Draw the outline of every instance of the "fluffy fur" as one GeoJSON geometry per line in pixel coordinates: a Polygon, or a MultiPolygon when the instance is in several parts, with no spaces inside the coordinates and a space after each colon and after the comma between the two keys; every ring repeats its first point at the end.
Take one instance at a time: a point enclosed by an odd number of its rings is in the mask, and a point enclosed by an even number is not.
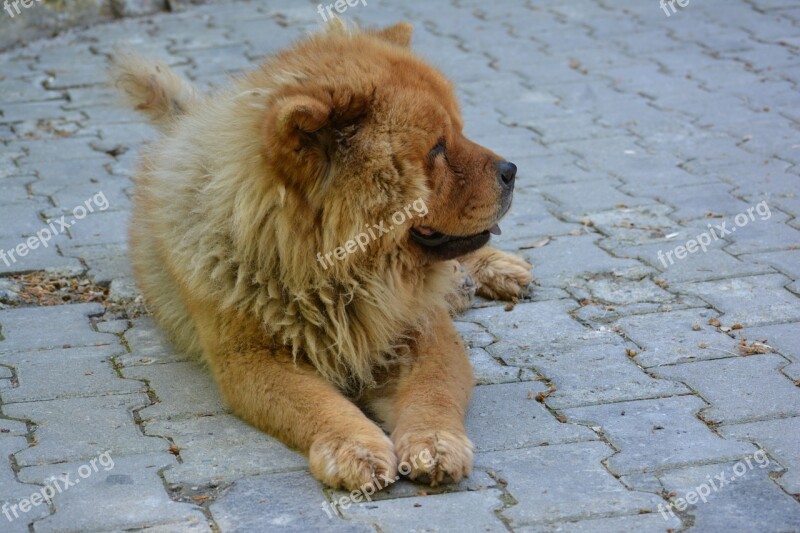
{"type": "Polygon", "coordinates": [[[475,245],[509,207],[513,176],[498,156],[464,138],[457,104],[448,80],[410,52],[411,26],[403,23],[380,31],[350,31],[336,22],[330,28],[266,60],[264,64],[215,94],[202,94],[163,64],[119,54],[111,73],[132,106],[146,114],[163,133],[144,153],[137,175],[130,240],[135,274],[154,316],[180,349],[200,355],[210,368],[230,406],[246,420],[309,454],[312,472],[330,485],[355,488],[377,472],[393,472],[398,462],[423,449],[432,451],[437,465],[411,475],[428,475],[434,483],[469,473],[472,448],[463,431],[463,417],[472,383],[468,362],[448,315],[448,303],[462,288],[462,268],[451,258],[460,255],[482,294],[505,299],[520,297],[530,280],[529,265],[505,253],[475,245]],[[383,221],[420,198],[429,209],[425,218],[413,217],[359,251],[323,268],[316,256],[341,246],[369,225],[383,221]],[[423,235],[452,235],[444,245],[422,246],[409,237],[423,235]],[[394,432],[389,440],[354,402],[394,432]]]}

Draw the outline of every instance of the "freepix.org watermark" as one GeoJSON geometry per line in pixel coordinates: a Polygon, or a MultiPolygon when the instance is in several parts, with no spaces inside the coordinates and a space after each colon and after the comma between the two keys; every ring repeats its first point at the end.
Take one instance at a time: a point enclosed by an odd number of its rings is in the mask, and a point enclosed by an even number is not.
{"type": "Polygon", "coordinates": [[[708,231],[702,232],[693,239],[688,240],[684,245],[680,245],[666,252],[659,250],[657,256],[665,269],[674,264],[673,254],[676,259],[683,259],[699,250],[706,252],[708,247],[711,243],[735,232],[738,228],[746,226],[750,221],[756,221],[754,212],[758,214],[761,221],[771,218],[771,212],[766,201],[762,201],[755,206],[748,208],[746,212],[739,213],[733,218],[734,225],[727,227],[728,221],[723,220],[721,224],[707,224],[708,231]]]}
{"type": "Polygon", "coordinates": [[[333,259],[342,260],[349,255],[354,253],[358,250],[364,253],[369,243],[392,231],[396,227],[411,219],[415,215],[420,218],[426,216],[428,212],[428,208],[423,199],[420,198],[409,204],[402,210],[395,212],[391,217],[391,225],[386,222],[371,225],[365,224],[366,230],[356,235],[345,243],[344,246],[337,247],[332,251],[325,254],[318,252],[317,257],[318,262],[327,270],[328,266],[333,266],[333,259]]]}
{"type": "Polygon", "coordinates": [[[733,465],[730,477],[728,471],[723,471],[716,475],[712,478],[710,475],[706,476],[706,481],[693,489],[685,493],[684,497],[677,498],[665,506],[664,504],[659,504],[658,509],[665,521],[668,520],[670,516],[674,517],[673,507],[683,512],[689,505],[693,505],[700,501],[706,503],[708,499],[709,495],[734,482],[743,476],[749,471],[753,469],[753,458],[761,469],[766,468],[771,463],[764,450],[759,449],[753,456],[749,456],[733,465]]]}
{"type": "Polygon", "coordinates": [[[661,9],[665,12],[666,16],[670,17],[672,13],[676,13],[677,9],[675,6],[676,2],[680,8],[684,8],[688,5],[690,0],[660,0],[660,5],[661,9]]]}
{"type": "Polygon", "coordinates": [[[327,502],[322,502],[321,508],[329,518],[333,518],[336,513],[336,507],[346,510],[354,503],[359,503],[364,500],[368,501],[372,501],[371,496],[399,480],[401,475],[406,476],[412,472],[413,468],[417,468],[420,461],[427,470],[434,466],[435,461],[427,447],[421,451],[418,455],[411,457],[410,462],[405,461],[400,463],[398,467],[398,474],[394,478],[384,473],[379,477],[374,474],[371,481],[363,485],[359,488],[331,503],[327,502]]]}
{"type": "Polygon", "coordinates": [[[4,503],[0,510],[10,523],[22,513],[26,513],[44,503],[50,505],[53,497],[80,483],[81,479],[85,479],[98,472],[101,466],[105,472],[114,468],[114,462],[110,451],[106,451],[77,468],[77,477],[73,478],[70,472],[48,479],[40,490],[14,504],[4,503]]]}
{"type": "Polygon", "coordinates": [[[35,235],[30,236],[27,240],[8,250],[0,249],[0,261],[9,267],[23,257],[27,256],[29,252],[40,247],[47,248],[51,239],[64,232],[78,221],[97,210],[102,212],[108,209],[110,203],[102,191],[95,194],[92,198],[88,199],[81,205],[75,207],[72,211],[72,218],[67,221],[67,215],[63,215],[58,219],[48,221],[49,225],[37,231],[35,235]]]}
{"type": "Polygon", "coordinates": [[[25,9],[30,9],[35,3],[39,3],[43,0],[4,0],[3,6],[5,11],[13,18],[17,15],[21,14],[20,6],[25,9]]]}
{"type": "Polygon", "coordinates": [[[335,10],[337,14],[342,14],[346,11],[348,7],[354,7],[360,3],[366,6],[367,4],[366,0],[336,0],[336,2],[327,5],[319,4],[317,8],[317,12],[322,18],[323,22],[327,22],[329,20],[334,18],[335,16],[333,12],[335,10]],[[327,11],[327,17],[325,16],[327,11]]]}

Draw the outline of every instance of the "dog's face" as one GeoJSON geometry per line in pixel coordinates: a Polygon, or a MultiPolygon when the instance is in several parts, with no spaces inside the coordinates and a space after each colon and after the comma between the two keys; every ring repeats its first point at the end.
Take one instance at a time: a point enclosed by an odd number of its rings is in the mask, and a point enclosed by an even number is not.
{"type": "Polygon", "coordinates": [[[274,173],[308,202],[309,209],[329,231],[335,231],[340,242],[350,238],[366,224],[390,220],[392,214],[404,211],[407,215],[401,223],[394,223],[388,244],[370,248],[385,251],[387,246],[409,250],[425,261],[456,258],[485,245],[512,203],[516,166],[466,138],[455,94],[447,78],[407,50],[412,31],[406,23],[378,32],[347,35],[330,32],[276,58],[265,70],[291,74],[299,82],[278,86],[267,122],[267,158],[274,173]],[[409,205],[426,207],[409,211],[409,205]]]}

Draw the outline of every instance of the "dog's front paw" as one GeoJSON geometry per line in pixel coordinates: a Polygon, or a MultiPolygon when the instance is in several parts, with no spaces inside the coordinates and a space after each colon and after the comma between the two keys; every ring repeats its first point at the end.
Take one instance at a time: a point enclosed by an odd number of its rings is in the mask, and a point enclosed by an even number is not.
{"type": "Polygon", "coordinates": [[[474,447],[464,432],[459,430],[454,431],[427,429],[407,430],[397,429],[393,435],[399,463],[399,471],[410,478],[429,482],[432,487],[446,480],[458,482],[465,476],[469,476],[472,469],[474,447]]]}
{"type": "Polygon", "coordinates": [[[454,273],[456,283],[456,287],[454,291],[448,294],[446,298],[452,316],[459,315],[471,307],[476,291],[475,283],[472,277],[460,263],[453,261],[454,273]]]}
{"type": "Polygon", "coordinates": [[[511,301],[519,299],[527,294],[532,280],[531,270],[532,266],[525,260],[509,253],[494,249],[486,249],[486,253],[475,262],[473,274],[477,283],[477,295],[490,299],[511,301]]]}
{"type": "Polygon", "coordinates": [[[309,462],[311,473],[322,482],[334,488],[343,488],[349,491],[360,489],[368,485],[375,483],[375,479],[397,479],[397,461],[392,441],[375,426],[374,431],[354,432],[348,435],[320,436],[309,449],[309,462]]]}

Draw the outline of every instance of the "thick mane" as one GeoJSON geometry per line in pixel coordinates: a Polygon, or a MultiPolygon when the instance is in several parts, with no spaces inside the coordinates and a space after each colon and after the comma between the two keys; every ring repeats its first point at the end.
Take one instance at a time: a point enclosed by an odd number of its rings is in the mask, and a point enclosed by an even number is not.
{"type": "MultiPolygon", "coordinates": [[[[375,385],[375,371],[406,355],[409,334],[427,327],[424,321],[453,289],[452,265],[445,263],[423,266],[395,235],[385,235],[367,250],[323,269],[315,255],[345,243],[364,223],[385,221],[395,207],[386,200],[385,211],[314,211],[300,189],[289,187],[265,164],[263,126],[269,93],[276,88],[263,85],[265,73],[239,80],[230,92],[218,94],[199,115],[189,114],[180,121],[173,138],[165,139],[149,156],[157,161],[153,184],[158,201],[170,206],[168,219],[159,221],[164,242],[180,242],[163,256],[173,276],[190,295],[210,295],[217,306],[246,315],[260,317],[265,331],[275,344],[290,347],[295,358],[307,358],[328,381],[349,390],[375,385]],[[187,146],[194,152],[186,165],[187,146]]],[[[336,30],[321,38],[354,39],[349,33],[336,30]]],[[[405,195],[424,195],[426,190],[410,188],[405,195]]],[[[296,84],[297,75],[282,80],[296,84]]]]}

